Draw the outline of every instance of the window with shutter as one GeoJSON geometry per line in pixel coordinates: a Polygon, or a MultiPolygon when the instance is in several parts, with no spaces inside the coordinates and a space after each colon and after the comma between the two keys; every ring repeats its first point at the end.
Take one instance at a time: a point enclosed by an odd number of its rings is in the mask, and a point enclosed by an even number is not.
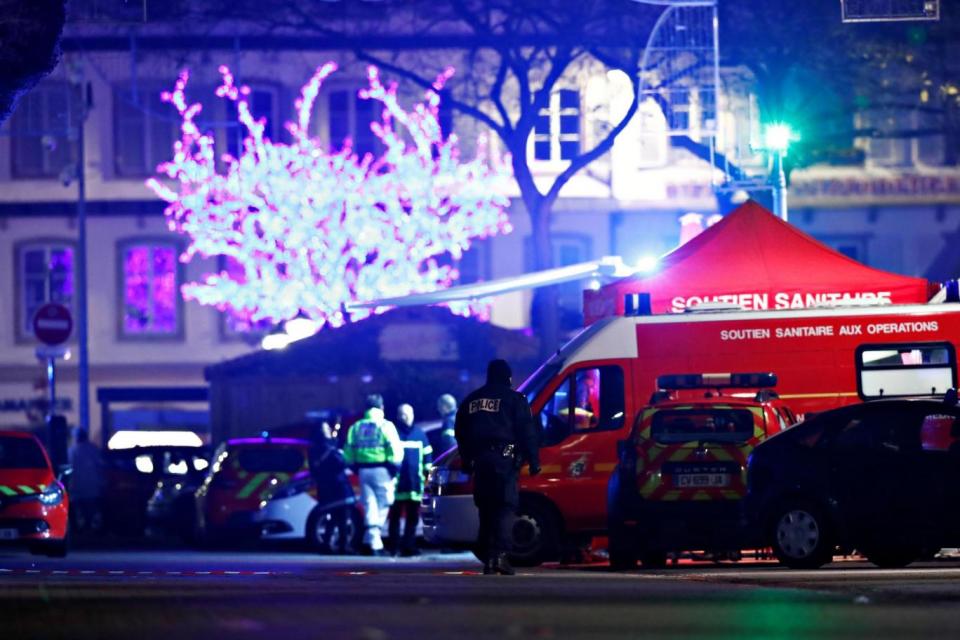
{"type": "Polygon", "coordinates": [[[573,89],[561,89],[551,95],[548,107],[541,109],[534,123],[532,146],[532,160],[543,162],[571,160],[580,154],[582,134],[580,96],[578,91],[573,89]]]}
{"type": "Polygon", "coordinates": [[[11,147],[11,169],[13,178],[33,179],[42,178],[55,178],[73,161],[75,144],[71,141],[71,128],[75,126],[80,104],[77,92],[64,82],[50,82],[41,84],[21,98],[11,118],[10,131],[12,138],[11,147]]]}

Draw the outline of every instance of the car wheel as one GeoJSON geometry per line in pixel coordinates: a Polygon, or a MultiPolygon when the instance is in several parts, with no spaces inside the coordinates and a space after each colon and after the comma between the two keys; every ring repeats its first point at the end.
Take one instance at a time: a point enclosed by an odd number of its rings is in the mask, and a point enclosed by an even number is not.
{"type": "Polygon", "coordinates": [[[65,538],[61,540],[51,541],[45,544],[44,554],[52,558],[63,558],[67,556],[69,545],[69,540],[65,538]]]}
{"type": "Polygon", "coordinates": [[[831,561],[834,548],[828,524],[820,509],[805,502],[795,502],[785,504],[775,512],[772,520],[771,545],[778,560],[786,566],[797,569],[809,569],[818,568],[831,561]]]}
{"type": "Polygon", "coordinates": [[[307,523],[307,543],[315,550],[320,553],[331,554],[346,554],[355,552],[357,540],[361,530],[358,511],[351,507],[342,507],[335,509],[322,509],[318,506],[311,514],[307,523]]]}
{"type": "Polygon", "coordinates": [[[610,522],[608,529],[608,548],[610,567],[612,571],[619,571],[635,569],[637,565],[636,531],[620,522],[610,522]]]}
{"type": "Polygon", "coordinates": [[[640,561],[643,568],[650,569],[662,569],[666,567],[667,563],[667,555],[665,551],[645,550],[640,553],[640,561]]]}
{"type": "Polygon", "coordinates": [[[532,501],[521,500],[512,530],[512,544],[509,559],[512,564],[523,567],[531,567],[556,558],[559,554],[560,526],[553,514],[546,508],[532,501]]]}
{"type": "Polygon", "coordinates": [[[878,567],[888,569],[905,567],[919,559],[924,551],[920,548],[907,546],[892,546],[888,547],[881,547],[864,550],[864,554],[869,561],[878,567]]]}
{"type": "Polygon", "coordinates": [[[32,543],[29,549],[32,555],[44,555],[53,558],[61,558],[66,557],[69,547],[69,537],[57,540],[45,540],[32,543]]]}

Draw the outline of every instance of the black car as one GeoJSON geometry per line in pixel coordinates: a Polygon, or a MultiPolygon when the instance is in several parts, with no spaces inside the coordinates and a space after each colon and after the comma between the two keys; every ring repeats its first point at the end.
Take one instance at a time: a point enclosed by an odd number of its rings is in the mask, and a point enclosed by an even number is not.
{"type": "Polygon", "coordinates": [[[177,517],[184,510],[178,505],[176,509],[162,514],[154,509],[153,513],[148,513],[148,504],[160,488],[164,499],[180,496],[192,500],[192,493],[180,490],[191,486],[196,489],[206,472],[210,453],[208,447],[158,445],[109,450],[104,455],[105,479],[105,489],[102,501],[103,518],[106,530],[120,535],[140,537],[144,534],[149,523],[155,527],[167,517],[177,517]]]}
{"type": "Polygon", "coordinates": [[[794,568],[816,568],[830,562],[835,552],[847,553],[856,550],[880,567],[902,567],[942,547],[960,547],[960,411],[955,403],[930,400],[882,400],[826,411],[765,441],[754,450],[748,463],[748,486],[745,508],[751,530],[762,536],[760,543],[771,547],[781,563],[794,568]]]}

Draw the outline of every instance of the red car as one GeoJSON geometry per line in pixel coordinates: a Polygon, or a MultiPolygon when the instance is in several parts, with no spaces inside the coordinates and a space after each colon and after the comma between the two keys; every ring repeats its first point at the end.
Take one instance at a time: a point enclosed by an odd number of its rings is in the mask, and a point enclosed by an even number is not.
{"type": "Polygon", "coordinates": [[[309,441],[291,438],[261,438],[233,439],[221,445],[214,454],[208,475],[196,492],[196,535],[200,543],[226,537],[259,537],[260,525],[254,517],[264,502],[278,487],[299,472],[309,472],[308,455],[309,441]]]}
{"type": "Polygon", "coordinates": [[[28,433],[9,431],[0,431],[0,543],[26,545],[34,553],[57,557],[65,557],[68,546],[68,518],[69,500],[64,486],[56,477],[45,449],[36,437],[28,433]]]}

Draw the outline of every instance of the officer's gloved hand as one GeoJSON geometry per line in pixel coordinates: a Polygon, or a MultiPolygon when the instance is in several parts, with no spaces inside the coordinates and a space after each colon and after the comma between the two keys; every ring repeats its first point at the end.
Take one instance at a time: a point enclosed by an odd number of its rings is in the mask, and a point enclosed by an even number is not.
{"type": "Polygon", "coordinates": [[[536,476],[541,472],[541,468],[539,464],[533,463],[529,463],[529,472],[530,476],[536,476]]]}

